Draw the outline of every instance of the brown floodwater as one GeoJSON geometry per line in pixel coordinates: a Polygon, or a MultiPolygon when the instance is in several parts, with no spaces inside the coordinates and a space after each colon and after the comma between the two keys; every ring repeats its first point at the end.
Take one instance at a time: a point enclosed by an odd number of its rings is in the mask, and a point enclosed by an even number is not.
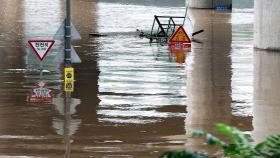
{"type": "Polygon", "coordinates": [[[253,49],[253,9],[235,9],[231,12],[227,11],[198,10],[192,9],[188,11],[190,19],[186,21],[185,28],[188,33],[204,28],[205,32],[196,36],[190,52],[170,52],[167,46],[155,45],[150,45],[148,39],[139,38],[136,33],[136,28],[148,33],[152,25],[154,15],[167,15],[182,16],[186,13],[181,0],[172,3],[167,0],[160,4],[156,1],[135,1],[115,0],[94,1],[86,0],[72,1],[73,6],[72,21],[83,38],[72,43],[82,60],[82,64],[73,64],[75,71],[75,90],[72,94],[70,103],[66,101],[63,89],[63,65],[59,59],[62,49],[62,42],[57,41],[51,51],[41,64],[26,42],[36,39],[52,39],[64,18],[64,0],[0,0],[0,136],[0,157],[7,158],[33,158],[37,157],[66,158],[88,157],[99,158],[154,158],[159,156],[162,152],[173,149],[210,150],[195,140],[187,137],[188,129],[200,129],[214,132],[213,128],[214,124],[221,122],[236,126],[252,135],[257,142],[269,134],[280,132],[278,124],[280,108],[279,89],[278,83],[280,76],[278,69],[280,65],[280,53],[257,50],[253,49]],[[46,82],[48,87],[53,91],[54,97],[51,104],[40,104],[28,103],[26,99],[38,81],[46,82]],[[99,37],[91,37],[88,33],[99,33],[108,35],[99,37]],[[41,65],[43,69],[43,75],[39,75],[41,65]]]}

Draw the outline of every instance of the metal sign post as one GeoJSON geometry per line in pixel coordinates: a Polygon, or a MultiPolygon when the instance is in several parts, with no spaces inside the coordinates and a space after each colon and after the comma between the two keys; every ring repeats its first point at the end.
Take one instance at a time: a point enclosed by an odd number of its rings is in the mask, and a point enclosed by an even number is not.
{"type": "Polygon", "coordinates": [[[65,67],[70,67],[71,65],[71,0],[66,0],[66,11],[65,28],[65,67]]]}
{"type": "MultiPolygon", "coordinates": [[[[74,68],[71,68],[71,53],[72,49],[71,44],[71,0],[66,0],[66,9],[65,28],[65,62],[64,60],[65,64],[64,76],[66,76],[64,80],[65,84],[65,89],[70,86],[69,85],[65,83],[67,83],[66,79],[70,77],[72,80],[72,76],[74,79],[74,74],[73,74],[68,75],[66,71],[67,69],[71,69],[72,70],[74,68]]],[[[66,147],[65,158],[69,158],[70,156],[71,145],[70,138],[70,134],[69,129],[70,125],[69,124],[71,120],[70,112],[71,100],[71,93],[73,88],[73,84],[72,83],[70,90],[66,91],[65,92],[65,128],[64,132],[65,140],[67,143],[66,147]]],[[[74,73],[74,69],[73,72],[74,73]]]]}
{"type": "Polygon", "coordinates": [[[66,16],[63,22],[55,34],[53,38],[55,40],[65,41],[64,42],[64,49],[63,53],[58,53],[57,57],[59,58],[59,61],[64,62],[64,63],[66,67],[70,67],[72,63],[80,63],[82,62],[74,48],[71,44],[71,41],[74,40],[80,40],[81,38],[80,34],[79,33],[71,21],[71,0],[66,0],[66,16]]]}
{"type": "MultiPolygon", "coordinates": [[[[61,26],[59,29],[56,36],[59,37],[59,34],[61,34],[61,32],[64,32],[65,47],[64,50],[64,61],[65,65],[64,72],[64,81],[65,83],[64,88],[65,93],[66,91],[66,96],[70,96],[71,98],[71,94],[70,93],[74,91],[74,70],[71,66],[72,62],[77,63],[81,62],[80,58],[79,58],[71,44],[72,36],[72,28],[73,24],[71,22],[71,0],[66,0],[66,17],[64,23],[64,29],[61,29],[61,26]],[[73,58],[73,62],[72,60],[73,58]]],[[[79,34],[76,30],[74,26],[73,28],[74,32],[73,36],[74,35],[73,39],[80,39],[80,35],[79,34]]]]}

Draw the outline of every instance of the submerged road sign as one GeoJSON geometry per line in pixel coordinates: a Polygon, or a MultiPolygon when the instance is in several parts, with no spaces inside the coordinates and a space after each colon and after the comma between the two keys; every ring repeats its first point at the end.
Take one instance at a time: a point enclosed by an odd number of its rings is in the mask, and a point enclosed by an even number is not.
{"type": "Polygon", "coordinates": [[[183,27],[184,26],[179,26],[179,27],[169,40],[169,41],[168,45],[173,49],[182,49],[191,47],[191,41],[189,37],[183,27]]]}
{"type": "MultiPolygon", "coordinates": [[[[65,19],[62,24],[60,26],[58,30],[55,34],[54,36],[54,40],[65,40],[65,19]]],[[[72,22],[71,23],[71,40],[79,40],[81,39],[81,35],[80,34],[77,30],[75,26],[74,26],[72,22]]]]}
{"type": "Polygon", "coordinates": [[[41,62],[42,61],[43,61],[45,57],[53,45],[54,45],[55,41],[53,40],[29,40],[28,42],[30,46],[41,62]]]}
{"type": "Polygon", "coordinates": [[[74,69],[72,67],[68,67],[64,69],[64,83],[65,83],[64,87],[64,91],[67,92],[73,92],[74,90],[74,69]]]}
{"type": "MultiPolygon", "coordinates": [[[[71,47],[71,63],[80,63],[82,62],[76,51],[72,45],[71,47]]],[[[55,60],[62,63],[65,61],[65,54],[63,53],[64,51],[63,49],[63,52],[61,52],[59,51],[55,58],[56,58],[55,60]]]]}
{"type": "MultiPolygon", "coordinates": [[[[64,41],[66,36],[65,32],[66,28],[65,24],[66,20],[66,18],[61,25],[58,30],[55,34],[53,38],[55,40],[59,40],[64,41]]],[[[81,36],[71,21],[71,27],[70,25],[71,31],[71,40],[80,40],[81,38],[81,36]]],[[[80,63],[82,62],[80,58],[77,53],[73,47],[72,45],[71,47],[71,63],[80,63]]],[[[59,53],[57,56],[58,60],[61,62],[65,62],[65,56],[64,52],[59,53]]],[[[65,44],[63,50],[65,51],[65,44]]]]}
{"type": "Polygon", "coordinates": [[[46,83],[45,83],[41,81],[39,82],[37,82],[35,86],[37,87],[33,88],[31,93],[28,97],[27,95],[27,102],[32,103],[43,103],[45,104],[52,103],[53,97],[53,93],[51,89],[47,88],[46,83]]]}

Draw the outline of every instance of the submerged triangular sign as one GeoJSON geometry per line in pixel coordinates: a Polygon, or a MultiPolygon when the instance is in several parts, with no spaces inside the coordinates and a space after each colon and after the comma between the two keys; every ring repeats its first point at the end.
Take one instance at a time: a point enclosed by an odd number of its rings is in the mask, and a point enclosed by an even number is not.
{"type": "Polygon", "coordinates": [[[53,45],[54,45],[55,41],[53,40],[29,40],[28,42],[32,49],[39,59],[40,61],[44,61],[43,60],[53,45]]]}
{"type": "MultiPolygon", "coordinates": [[[[65,40],[65,19],[54,36],[54,40],[65,40]]],[[[71,40],[80,40],[81,38],[81,36],[71,21],[71,40]]]]}
{"type": "MultiPolygon", "coordinates": [[[[81,63],[82,62],[80,58],[75,50],[73,46],[71,46],[71,63],[81,63]]],[[[56,55],[56,60],[59,62],[64,62],[65,58],[65,56],[64,52],[59,52],[57,56],[56,55]]]]}
{"type": "Polygon", "coordinates": [[[76,51],[72,45],[71,48],[71,62],[74,63],[81,63],[82,62],[76,51]]]}
{"type": "Polygon", "coordinates": [[[174,42],[187,43],[191,43],[191,41],[189,37],[183,27],[184,26],[179,26],[179,27],[176,31],[172,36],[169,41],[170,43],[174,42]]]}

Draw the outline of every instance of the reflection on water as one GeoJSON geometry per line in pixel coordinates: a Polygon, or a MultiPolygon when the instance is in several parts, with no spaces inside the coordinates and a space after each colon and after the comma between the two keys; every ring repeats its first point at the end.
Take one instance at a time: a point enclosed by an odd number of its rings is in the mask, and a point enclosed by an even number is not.
{"type": "Polygon", "coordinates": [[[253,112],[254,116],[253,123],[254,127],[253,134],[254,137],[258,142],[262,140],[266,137],[271,134],[279,134],[280,132],[279,122],[280,116],[279,114],[280,110],[279,104],[280,100],[279,95],[279,90],[280,86],[279,83],[280,75],[279,71],[280,61],[280,55],[278,52],[274,52],[255,50],[254,55],[254,103],[253,112]]]}
{"type": "Polygon", "coordinates": [[[173,60],[174,61],[180,64],[185,64],[187,54],[189,53],[189,50],[170,50],[170,54],[173,60]]]}
{"type": "Polygon", "coordinates": [[[231,92],[232,102],[232,113],[236,116],[241,116],[243,117],[252,116],[253,110],[253,80],[253,9],[243,9],[241,10],[235,10],[232,14],[231,25],[232,23],[232,45],[231,43],[232,50],[231,54],[232,64],[232,88],[231,92]]]}
{"type": "MultiPolygon", "coordinates": [[[[194,19],[194,31],[203,28],[206,32],[195,37],[202,43],[194,43],[192,50],[193,62],[187,70],[187,98],[188,96],[187,109],[188,113],[186,119],[186,130],[193,129],[199,129],[214,132],[213,128],[215,124],[221,122],[236,126],[244,130],[249,131],[253,130],[251,124],[252,118],[247,115],[240,117],[234,113],[232,106],[236,103],[235,99],[236,93],[245,93],[233,90],[237,87],[241,89],[239,82],[240,78],[236,78],[235,75],[244,73],[244,69],[236,69],[237,66],[243,68],[242,65],[238,66],[239,62],[243,62],[236,53],[237,51],[235,47],[242,48],[247,52],[253,49],[248,49],[245,44],[247,44],[239,42],[244,39],[241,31],[238,35],[235,27],[241,27],[230,22],[235,13],[230,14],[229,12],[216,12],[209,10],[201,10],[191,9],[189,13],[192,19],[194,19]]],[[[190,139],[186,144],[189,149],[204,150],[206,147],[194,140],[190,139]]],[[[252,97],[247,94],[243,97],[252,97]]],[[[245,111],[244,110],[236,108],[241,111],[245,111]]],[[[244,106],[245,102],[240,105],[244,106]]],[[[244,54],[244,56],[248,56],[248,54],[244,54]]],[[[244,32],[245,35],[248,32],[244,32]]],[[[246,60],[248,58],[242,58],[246,60]]]]}
{"type": "Polygon", "coordinates": [[[76,107],[81,103],[80,99],[77,99],[69,97],[69,98],[62,99],[64,98],[55,98],[54,101],[55,108],[59,115],[53,119],[53,128],[56,129],[57,134],[62,136],[64,137],[65,149],[65,153],[64,157],[66,158],[70,158],[71,152],[71,145],[74,141],[73,135],[76,133],[81,123],[81,120],[79,119],[72,118],[72,114],[73,116],[76,112],[76,107]]]}
{"type": "Polygon", "coordinates": [[[231,71],[235,63],[232,63],[233,50],[231,48],[233,35],[236,35],[232,31],[232,25],[227,21],[231,21],[231,14],[220,12],[214,12],[206,10],[190,10],[192,18],[195,19],[195,28],[198,27],[205,29],[205,33],[202,34],[195,38],[201,39],[203,43],[194,45],[193,52],[194,57],[192,67],[189,72],[187,83],[188,106],[187,111],[189,112],[186,119],[187,124],[187,128],[201,128],[209,130],[213,127],[214,123],[223,122],[231,124],[238,125],[239,118],[232,116],[231,102],[232,104],[231,88],[235,86],[232,82],[233,75],[231,71]]]}
{"type": "Polygon", "coordinates": [[[55,130],[56,128],[57,134],[62,135],[66,134],[65,129],[65,125],[69,124],[69,133],[70,136],[74,134],[75,134],[78,129],[81,122],[81,120],[79,119],[67,119],[67,115],[69,115],[70,116],[75,114],[76,113],[76,109],[79,104],[81,104],[81,103],[80,99],[71,98],[70,101],[70,105],[64,103],[66,102],[60,94],[61,97],[55,98],[54,99],[53,103],[55,106],[56,113],[57,111],[59,115],[54,118],[53,119],[53,126],[55,130]],[[61,119],[61,116],[66,116],[66,120],[62,117],[61,119]],[[65,121],[70,121],[66,123],[65,121]]]}

